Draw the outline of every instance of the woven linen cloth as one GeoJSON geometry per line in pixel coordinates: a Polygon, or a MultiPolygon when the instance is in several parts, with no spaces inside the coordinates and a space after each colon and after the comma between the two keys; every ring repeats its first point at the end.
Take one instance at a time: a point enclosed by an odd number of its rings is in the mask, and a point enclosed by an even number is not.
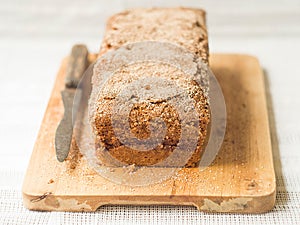
{"type": "Polygon", "coordinates": [[[62,224],[178,224],[300,224],[300,87],[300,70],[299,63],[300,41],[300,3],[296,0],[283,1],[279,0],[267,1],[254,0],[248,3],[232,0],[222,2],[214,0],[164,1],[119,0],[65,1],[56,0],[48,1],[29,0],[25,1],[0,1],[0,165],[0,224],[18,225],[45,224],[51,225],[62,224]],[[91,52],[98,52],[106,20],[109,15],[127,8],[145,6],[175,6],[177,5],[193,6],[206,9],[209,32],[210,52],[220,52],[250,54],[258,57],[266,75],[266,94],[268,102],[274,161],[276,173],[277,187],[276,205],[272,211],[262,214],[240,214],[204,213],[191,206],[104,206],[94,213],[44,212],[30,211],[23,207],[21,188],[34,143],[61,60],[69,53],[72,45],[79,42],[86,44],[91,52]]]}

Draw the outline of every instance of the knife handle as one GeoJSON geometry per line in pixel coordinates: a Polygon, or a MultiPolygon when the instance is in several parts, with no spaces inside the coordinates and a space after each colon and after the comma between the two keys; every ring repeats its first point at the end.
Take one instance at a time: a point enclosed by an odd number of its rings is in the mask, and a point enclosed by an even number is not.
{"type": "Polygon", "coordinates": [[[82,77],[82,76],[87,68],[88,64],[88,51],[86,46],[84,45],[78,44],[73,46],[70,57],[69,58],[66,73],[65,84],[66,88],[77,88],[78,85],[82,77]]]}

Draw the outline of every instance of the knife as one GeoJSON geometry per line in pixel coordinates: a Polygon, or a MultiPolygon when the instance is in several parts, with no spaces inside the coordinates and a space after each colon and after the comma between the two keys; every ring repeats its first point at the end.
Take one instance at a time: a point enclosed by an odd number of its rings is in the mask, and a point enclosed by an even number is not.
{"type": "Polygon", "coordinates": [[[69,153],[72,139],[73,131],[73,124],[72,122],[76,117],[82,93],[82,92],[78,86],[83,75],[88,65],[88,51],[86,45],[75,45],[72,49],[71,54],[69,58],[66,70],[65,85],[65,89],[61,93],[62,98],[64,107],[64,115],[57,128],[55,136],[55,147],[57,159],[59,162],[63,162],[67,157],[69,153]],[[76,100],[74,98],[76,92],[76,100]]]}

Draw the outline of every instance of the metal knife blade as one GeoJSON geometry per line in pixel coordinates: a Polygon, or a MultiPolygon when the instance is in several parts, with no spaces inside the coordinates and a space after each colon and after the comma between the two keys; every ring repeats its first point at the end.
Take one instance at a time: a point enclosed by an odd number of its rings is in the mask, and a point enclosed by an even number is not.
{"type": "MultiPolygon", "coordinates": [[[[66,89],[61,92],[61,93],[65,111],[64,110],[64,115],[57,128],[55,137],[55,141],[56,153],[58,161],[63,162],[68,155],[71,144],[73,132],[73,126],[72,119],[74,115],[73,116],[73,111],[75,112],[79,109],[74,107],[73,108],[73,103],[75,95],[76,89],[66,89]]],[[[81,95],[81,90],[77,90],[76,96],[77,95],[81,95]]]]}

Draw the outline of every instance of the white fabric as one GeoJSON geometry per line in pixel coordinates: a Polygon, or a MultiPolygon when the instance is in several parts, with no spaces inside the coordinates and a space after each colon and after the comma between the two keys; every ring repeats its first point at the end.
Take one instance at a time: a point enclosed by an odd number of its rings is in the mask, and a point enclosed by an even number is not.
{"type": "Polygon", "coordinates": [[[248,2],[233,0],[220,2],[215,0],[205,1],[190,0],[186,1],[145,1],[137,0],[123,1],[119,0],[91,1],[62,1],[58,0],[46,1],[31,0],[23,1],[0,1],[0,141],[0,224],[163,224],[279,224],[300,224],[300,119],[300,70],[299,63],[300,41],[300,1],[261,1],[257,0],[248,2]],[[61,59],[68,54],[73,44],[80,42],[87,44],[91,52],[97,52],[103,33],[105,19],[111,14],[128,7],[160,5],[184,5],[207,8],[211,52],[231,52],[252,54],[258,57],[267,74],[269,86],[267,93],[271,100],[270,111],[271,127],[275,165],[277,178],[277,199],[275,209],[268,213],[259,215],[213,214],[198,212],[194,207],[174,206],[105,206],[95,213],[31,212],[22,206],[21,186],[34,143],[61,59]]]}

